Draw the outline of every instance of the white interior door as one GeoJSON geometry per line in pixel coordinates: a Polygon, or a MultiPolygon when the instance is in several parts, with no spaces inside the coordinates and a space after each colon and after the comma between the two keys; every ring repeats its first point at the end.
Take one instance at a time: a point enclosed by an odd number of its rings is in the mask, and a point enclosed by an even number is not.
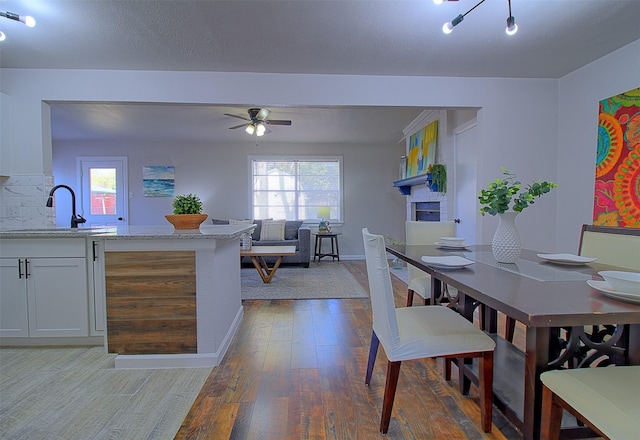
{"type": "Polygon", "coordinates": [[[115,226],[128,224],[128,204],[127,157],[77,157],[78,180],[80,191],[80,201],[79,212],[87,221],[86,226],[115,226]]]}
{"type": "Polygon", "coordinates": [[[467,243],[478,244],[476,231],[478,211],[477,192],[477,142],[476,138],[477,126],[476,119],[454,129],[454,173],[455,187],[454,191],[455,209],[455,217],[458,222],[456,235],[465,238],[467,243]]]}

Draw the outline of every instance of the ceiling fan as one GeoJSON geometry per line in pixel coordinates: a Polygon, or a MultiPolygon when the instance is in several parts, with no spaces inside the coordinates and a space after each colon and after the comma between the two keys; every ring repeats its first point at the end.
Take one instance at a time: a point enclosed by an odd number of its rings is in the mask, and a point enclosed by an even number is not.
{"type": "Polygon", "coordinates": [[[293,122],[290,120],[276,120],[268,119],[270,112],[270,110],[263,108],[252,108],[248,110],[248,117],[224,113],[224,115],[240,119],[248,122],[230,127],[228,129],[235,129],[245,127],[245,131],[252,136],[255,132],[257,136],[262,136],[271,132],[265,125],[286,125],[290,126],[293,122]]]}

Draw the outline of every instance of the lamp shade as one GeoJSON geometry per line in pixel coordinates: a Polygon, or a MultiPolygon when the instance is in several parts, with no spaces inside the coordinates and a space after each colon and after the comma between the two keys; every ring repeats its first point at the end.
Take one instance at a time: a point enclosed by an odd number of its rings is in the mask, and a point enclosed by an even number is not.
{"type": "Polygon", "coordinates": [[[318,217],[322,219],[326,219],[330,218],[330,207],[328,206],[322,206],[318,208],[318,217]]]}

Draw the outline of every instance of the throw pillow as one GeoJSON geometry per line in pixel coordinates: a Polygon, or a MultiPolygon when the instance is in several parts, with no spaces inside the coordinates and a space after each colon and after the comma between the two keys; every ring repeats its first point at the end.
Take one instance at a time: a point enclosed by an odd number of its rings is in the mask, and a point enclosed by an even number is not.
{"type": "Polygon", "coordinates": [[[261,230],[260,241],[280,241],[284,240],[285,220],[263,220],[261,230]]]}
{"type": "Polygon", "coordinates": [[[298,230],[302,225],[303,221],[288,221],[285,224],[284,240],[294,240],[298,239],[298,230]]]}

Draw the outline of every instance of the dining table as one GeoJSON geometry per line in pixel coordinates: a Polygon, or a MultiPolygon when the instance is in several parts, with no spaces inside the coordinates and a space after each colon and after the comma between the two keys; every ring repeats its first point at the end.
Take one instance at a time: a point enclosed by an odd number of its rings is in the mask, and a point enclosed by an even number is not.
{"type": "MultiPolygon", "coordinates": [[[[518,260],[511,264],[498,263],[493,256],[490,245],[472,245],[449,249],[435,245],[386,245],[387,252],[431,275],[431,303],[453,307],[470,320],[477,319],[480,326],[497,341],[494,356],[494,404],[522,433],[525,440],[540,439],[541,427],[542,386],[539,374],[550,369],[640,364],[640,303],[620,300],[592,286],[603,280],[598,271],[609,270],[627,270],[594,262],[556,261],[548,259],[545,254],[524,248],[518,260]],[[524,351],[499,334],[497,329],[498,311],[524,325],[524,351]],[[466,258],[466,265],[442,266],[434,262],[433,257],[447,257],[466,258]],[[453,295],[445,295],[448,290],[458,292],[453,295]]],[[[564,422],[560,438],[580,438],[594,435],[586,428],[574,422],[564,422]]],[[[477,365],[464,363],[458,367],[462,390],[471,383],[477,383],[477,365]]]]}

